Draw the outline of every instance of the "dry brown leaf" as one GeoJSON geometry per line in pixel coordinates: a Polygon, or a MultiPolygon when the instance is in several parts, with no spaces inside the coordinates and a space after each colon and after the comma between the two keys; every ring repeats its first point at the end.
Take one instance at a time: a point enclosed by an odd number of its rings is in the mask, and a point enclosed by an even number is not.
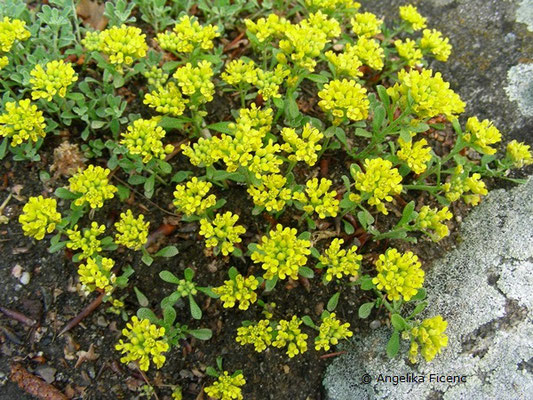
{"type": "Polygon", "coordinates": [[[80,0],[76,8],[77,14],[82,20],[84,24],[92,27],[97,30],[103,30],[107,26],[108,20],[104,15],[104,11],[105,7],[103,3],[99,5],[97,1],[89,0],[80,0]]]}
{"type": "Polygon", "coordinates": [[[82,350],[77,352],[78,357],[79,357],[75,365],[75,368],[77,368],[83,363],[86,361],[93,361],[99,358],[99,354],[95,353],[94,348],[94,344],[91,343],[91,344],[88,351],[84,351],[82,350]]]}

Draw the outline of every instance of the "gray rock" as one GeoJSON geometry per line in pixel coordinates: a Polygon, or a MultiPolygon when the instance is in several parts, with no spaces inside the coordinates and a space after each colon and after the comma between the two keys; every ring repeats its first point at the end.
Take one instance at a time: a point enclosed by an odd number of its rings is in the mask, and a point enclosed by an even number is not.
{"type": "Polygon", "coordinates": [[[408,4],[415,4],[421,13],[428,18],[428,28],[440,30],[449,39],[454,48],[447,63],[433,61],[429,67],[442,72],[443,77],[467,104],[465,114],[461,117],[464,121],[468,116],[478,116],[479,120],[487,118],[493,121],[508,140],[516,139],[533,145],[533,122],[531,93],[532,87],[531,75],[514,74],[533,62],[533,35],[531,31],[533,24],[533,0],[433,0],[429,1],[413,0],[392,0],[380,1],[360,0],[363,6],[361,10],[374,12],[390,21],[398,18],[398,6],[408,4]],[[508,72],[514,67],[513,72],[508,72]]]}
{"type": "Polygon", "coordinates": [[[428,273],[426,281],[429,306],[423,317],[441,314],[448,322],[449,345],[432,363],[422,362],[414,366],[405,361],[408,343],[404,341],[401,356],[389,361],[385,353],[385,347],[391,332],[386,329],[371,331],[369,336],[356,338],[350,345],[349,353],[335,360],[328,369],[324,381],[328,399],[333,400],[377,399],[507,399],[511,400],[531,398],[533,391],[533,377],[530,361],[533,357],[533,278],[531,274],[533,253],[533,177],[527,183],[508,192],[501,190],[494,191],[465,219],[461,229],[462,241],[457,248],[435,263],[428,273]],[[405,382],[396,384],[377,381],[380,376],[406,376],[410,373],[424,376],[424,383],[405,382]],[[464,377],[465,382],[460,381],[451,383],[430,381],[431,374],[464,377]],[[370,376],[370,383],[361,383],[366,373],[370,376]]]}

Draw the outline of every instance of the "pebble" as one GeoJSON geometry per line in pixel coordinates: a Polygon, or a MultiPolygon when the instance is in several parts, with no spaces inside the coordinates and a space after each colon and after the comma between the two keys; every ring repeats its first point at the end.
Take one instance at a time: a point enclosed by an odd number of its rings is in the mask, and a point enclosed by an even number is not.
{"type": "Polygon", "coordinates": [[[381,322],[378,320],[374,320],[369,324],[370,328],[374,330],[380,327],[381,326],[381,322]]]}
{"type": "Polygon", "coordinates": [[[20,264],[16,264],[13,268],[11,272],[12,276],[17,279],[19,279],[21,276],[23,271],[21,266],[20,264]]]}
{"type": "Polygon", "coordinates": [[[55,375],[57,371],[56,369],[48,366],[40,366],[42,367],[37,367],[36,372],[36,373],[48,383],[50,384],[50,383],[54,382],[55,378],[55,375]]]}
{"type": "Polygon", "coordinates": [[[25,271],[24,271],[21,276],[19,280],[19,281],[22,285],[26,285],[29,284],[31,278],[31,274],[29,272],[25,271]]]}

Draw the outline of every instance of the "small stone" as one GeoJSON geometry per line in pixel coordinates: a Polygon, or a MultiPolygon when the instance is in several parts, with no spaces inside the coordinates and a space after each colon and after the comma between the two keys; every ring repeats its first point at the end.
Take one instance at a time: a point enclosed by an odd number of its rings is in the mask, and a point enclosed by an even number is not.
{"type": "Polygon", "coordinates": [[[54,382],[55,378],[55,375],[57,371],[56,369],[48,366],[41,366],[36,368],[36,373],[48,383],[50,384],[50,383],[54,382]]]}
{"type": "Polygon", "coordinates": [[[381,322],[378,320],[374,320],[369,324],[370,328],[374,330],[379,328],[381,326],[381,322]]]}
{"type": "Polygon", "coordinates": [[[287,365],[283,365],[283,367],[282,367],[285,374],[289,374],[290,370],[290,367],[287,365]]]}
{"type": "Polygon", "coordinates": [[[20,279],[19,280],[22,285],[26,285],[30,282],[31,276],[30,272],[24,271],[20,277],[20,279]]]}
{"type": "Polygon", "coordinates": [[[23,271],[21,266],[20,264],[16,264],[13,268],[11,272],[12,276],[17,279],[19,279],[21,276],[23,271]]]}

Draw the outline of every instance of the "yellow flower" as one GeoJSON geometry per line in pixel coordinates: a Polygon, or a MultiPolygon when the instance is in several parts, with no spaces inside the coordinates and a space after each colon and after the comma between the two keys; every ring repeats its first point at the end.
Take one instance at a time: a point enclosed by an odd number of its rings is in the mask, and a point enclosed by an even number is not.
{"type": "Polygon", "coordinates": [[[222,156],[219,147],[220,138],[214,137],[208,139],[200,138],[196,144],[195,142],[192,146],[189,144],[181,146],[184,155],[188,157],[192,165],[205,167],[210,166],[219,160],[222,156]]]}
{"type": "Polygon", "coordinates": [[[87,36],[82,42],[89,50],[98,50],[108,56],[110,63],[117,65],[118,70],[121,71],[122,65],[130,66],[136,58],[145,58],[148,48],[145,41],[146,35],[142,33],[142,30],[137,27],[131,26],[127,26],[123,24],[119,27],[115,26],[97,33],[93,33],[87,36]]]}
{"type": "Polygon", "coordinates": [[[85,264],[81,264],[78,269],[79,280],[82,285],[84,290],[89,293],[93,291],[98,290],[105,292],[109,296],[114,288],[114,284],[116,280],[116,276],[112,272],[114,262],[112,259],[98,256],[94,257],[88,257],[85,264]]]}
{"type": "Polygon", "coordinates": [[[487,119],[480,122],[477,117],[470,117],[466,124],[466,129],[467,133],[463,136],[465,141],[477,147],[485,154],[491,155],[496,153],[496,149],[489,146],[501,141],[501,134],[497,128],[487,119]]]}
{"type": "Polygon", "coordinates": [[[408,92],[414,100],[413,111],[418,117],[423,119],[435,117],[440,114],[444,114],[449,120],[455,119],[457,114],[464,112],[465,104],[455,92],[449,88],[449,83],[444,81],[438,71],[433,77],[433,71],[424,69],[420,72],[412,68],[409,72],[403,70],[398,73],[398,78],[399,82],[392,87],[387,88],[387,92],[395,102],[399,103],[402,108],[406,108],[408,101],[408,92]]]}
{"type": "Polygon", "coordinates": [[[450,177],[449,181],[442,185],[443,191],[444,189],[446,199],[452,202],[457,200],[462,196],[466,204],[470,204],[474,206],[478,205],[481,200],[481,196],[489,193],[483,181],[481,181],[481,175],[478,173],[474,173],[470,178],[464,170],[462,165],[458,165],[455,169],[453,174],[450,177]],[[473,194],[464,194],[472,191],[473,194]]]}
{"type": "Polygon", "coordinates": [[[449,43],[449,38],[442,38],[442,33],[434,29],[432,30],[424,29],[422,38],[420,42],[420,46],[422,50],[426,50],[435,56],[435,60],[446,62],[451,54],[452,47],[449,43]]]}
{"type": "Polygon", "coordinates": [[[315,339],[315,348],[318,352],[321,349],[328,351],[331,345],[337,345],[339,341],[353,336],[353,333],[349,330],[350,324],[347,322],[341,325],[341,322],[337,319],[335,313],[332,313],[322,319],[322,323],[319,327],[319,335],[315,339]]]}
{"type": "Polygon", "coordinates": [[[431,147],[425,147],[427,143],[426,139],[422,139],[414,143],[412,140],[408,142],[404,141],[402,138],[398,138],[398,143],[401,147],[397,151],[398,158],[405,162],[414,173],[420,174],[427,169],[427,163],[431,158],[431,147]]]}
{"type": "Polygon", "coordinates": [[[372,281],[376,286],[378,290],[383,290],[386,292],[388,299],[396,301],[402,299],[407,302],[415,295],[422,286],[424,281],[424,274],[417,256],[413,253],[408,251],[403,254],[399,253],[395,248],[389,248],[385,254],[381,254],[375,263],[378,274],[372,281]]]}
{"type": "Polygon", "coordinates": [[[255,352],[261,352],[265,350],[271,343],[272,339],[272,333],[273,329],[270,325],[270,321],[266,319],[246,326],[240,327],[237,330],[237,334],[236,341],[243,346],[247,344],[253,344],[255,352]]]}
{"type": "Polygon", "coordinates": [[[364,164],[365,172],[357,172],[355,178],[355,185],[356,189],[370,196],[368,200],[368,204],[373,205],[384,215],[389,214],[383,202],[392,202],[392,196],[400,194],[403,188],[401,183],[402,178],[397,169],[392,167],[392,162],[379,158],[374,159],[365,159],[364,164]]]}
{"type": "Polygon", "coordinates": [[[345,117],[353,121],[365,120],[368,116],[369,101],[367,95],[367,90],[353,80],[342,79],[342,81],[338,80],[333,80],[323,86],[325,87],[317,94],[321,99],[318,104],[326,112],[330,111],[334,118],[333,124],[339,125],[345,117]]]}
{"type": "Polygon", "coordinates": [[[363,72],[359,69],[363,64],[359,58],[357,54],[357,47],[347,43],[342,53],[336,54],[332,51],[325,52],[325,55],[328,60],[334,67],[337,75],[344,75],[350,78],[357,78],[363,76],[363,72]]]}
{"type": "Polygon", "coordinates": [[[421,324],[412,328],[410,332],[411,340],[411,346],[409,354],[409,358],[412,363],[416,363],[420,345],[420,352],[424,359],[428,362],[432,361],[436,355],[441,353],[443,348],[447,346],[448,342],[448,336],[444,333],[447,327],[447,321],[443,320],[442,316],[439,315],[434,317],[423,320],[421,324]]]}
{"type": "Polygon", "coordinates": [[[219,400],[243,400],[243,398],[240,386],[243,386],[246,382],[242,373],[235,374],[230,377],[228,372],[224,370],[224,373],[218,377],[218,379],[213,385],[209,386],[204,389],[205,393],[211,398],[219,400]]]}
{"type": "Polygon", "coordinates": [[[320,10],[314,13],[310,13],[308,17],[300,22],[300,26],[304,27],[308,27],[319,31],[324,33],[328,39],[337,38],[341,33],[341,28],[339,22],[334,18],[330,18],[320,10]]]}
{"type": "Polygon", "coordinates": [[[256,206],[264,206],[268,212],[276,211],[277,212],[282,210],[287,202],[293,197],[290,189],[284,187],[286,183],[286,178],[281,175],[275,174],[270,174],[262,177],[260,186],[250,186],[247,192],[251,195],[256,206]]]}
{"type": "Polygon", "coordinates": [[[237,86],[243,82],[249,84],[255,85],[257,82],[257,72],[255,64],[253,60],[246,62],[241,59],[236,59],[226,64],[225,71],[221,74],[221,78],[227,83],[234,86],[237,86]]]}
{"type": "Polygon", "coordinates": [[[323,177],[319,182],[317,178],[312,179],[307,181],[306,185],[305,192],[293,192],[293,198],[301,203],[305,212],[309,214],[316,212],[322,220],[327,217],[335,217],[337,214],[339,206],[339,200],[336,199],[337,192],[335,191],[328,192],[333,182],[323,177]]]}
{"type": "Polygon", "coordinates": [[[233,308],[238,301],[239,305],[239,310],[247,310],[249,306],[257,301],[257,295],[255,292],[260,282],[253,275],[246,278],[239,274],[232,279],[225,281],[223,286],[213,288],[213,291],[220,296],[224,308],[233,308]]]}
{"type": "Polygon", "coordinates": [[[404,6],[400,6],[399,9],[400,18],[408,23],[415,32],[426,27],[426,23],[427,19],[421,15],[419,13],[416,7],[412,5],[408,5],[404,6]]]}
{"type": "Polygon", "coordinates": [[[30,73],[32,77],[29,82],[32,86],[32,99],[35,100],[41,98],[51,101],[57,93],[60,97],[65,97],[68,86],[78,80],[78,77],[70,63],[66,63],[62,60],[54,60],[46,64],[44,69],[40,64],[36,65],[30,73]]]}
{"type": "Polygon", "coordinates": [[[308,335],[301,332],[300,326],[303,321],[294,315],[290,321],[280,320],[277,327],[277,335],[275,339],[272,343],[273,346],[280,348],[287,346],[287,355],[291,358],[298,354],[302,354],[307,351],[307,341],[308,335]]]}
{"type": "Polygon", "coordinates": [[[385,54],[383,49],[378,41],[373,39],[370,39],[366,37],[360,37],[353,49],[353,54],[360,59],[362,63],[379,72],[384,66],[384,62],[385,54]]]}
{"type": "Polygon", "coordinates": [[[141,248],[147,241],[149,222],[144,222],[144,215],[140,214],[137,218],[133,217],[132,211],[128,209],[125,213],[121,213],[120,217],[120,221],[114,224],[115,228],[118,232],[115,236],[115,241],[117,244],[121,244],[130,249],[137,251],[141,249],[141,248]]]}
{"type": "Polygon", "coordinates": [[[177,69],[173,76],[177,81],[182,93],[192,98],[191,103],[206,103],[213,100],[213,95],[215,91],[214,84],[211,80],[213,75],[212,64],[205,60],[198,63],[197,67],[193,68],[191,62],[177,69]]]}
{"type": "Polygon", "coordinates": [[[0,70],[1,70],[9,64],[9,60],[8,60],[7,56],[4,56],[0,57],[0,70]]]}
{"type": "Polygon", "coordinates": [[[185,15],[180,18],[178,22],[174,27],[172,31],[157,34],[156,39],[162,49],[173,52],[191,53],[196,48],[200,48],[204,50],[209,50],[213,48],[213,39],[221,35],[217,31],[218,27],[211,25],[201,26],[195,17],[185,15]]]}
{"type": "Polygon", "coordinates": [[[278,144],[274,144],[271,139],[266,146],[263,146],[256,150],[254,155],[251,158],[247,168],[254,174],[257,179],[262,179],[263,176],[267,174],[276,174],[280,172],[279,166],[283,163],[282,159],[276,155],[280,150],[281,146],[278,144]]]}
{"type": "Polygon", "coordinates": [[[196,215],[203,215],[209,207],[213,207],[216,203],[216,196],[213,194],[206,196],[213,185],[209,182],[199,181],[197,177],[193,177],[191,180],[183,184],[177,185],[174,194],[174,199],[173,204],[178,210],[188,216],[195,214],[196,215]]]}
{"type": "Polygon", "coordinates": [[[162,69],[156,66],[152,66],[150,70],[142,72],[142,75],[148,80],[148,84],[158,88],[164,85],[167,81],[169,77],[169,74],[164,72],[162,69]]]}
{"type": "Polygon", "coordinates": [[[308,8],[312,10],[320,10],[324,12],[336,12],[340,10],[353,12],[358,10],[361,6],[360,3],[353,0],[305,0],[305,3],[308,8]]]}
{"type": "Polygon", "coordinates": [[[56,226],[61,220],[61,214],[57,210],[57,203],[55,199],[46,199],[41,195],[37,197],[30,197],[24,206],[23,211],[18,220],[22,227],[24,235],[32,237],[38,240],[42,240],[46,233],[50,233],[54,231],[56,226]]]}
{"type": "Polygon", "coordinates": [[[101,241],[97,237],[105,232],[105,225],[98,225],[98,222],[92,221],[90,229],[83,229],[83,235],[78,229],[78,225],[75,226],[73,230],[70,229],[66,231],[69,241],[65,246],[74,250],[81,249],[82,253],[79,258],[82,259],[90,257],[102,250],[101,241]]]}
{"type": "Polygon", "coordinates": [[[304,266],[307,262],[307,257],[310,253],[310,247],[311,243],[307,240],[297,238],[297,231],[293,228],[284,228],[279,223],[275,229],[270,231],[268,236],[263,236],[261,242],[251,254],[252,260],[256,263],[262,263],[262,267],[265,271],[264,278],[268,280],[277,277],[280,279],[285,279],[289,277],[297,280],[299,267],[304,266]]]}
{"type": "Polygon", "coordinates": [[[139,367],[142,371],[147,371],[149,367],[151,358],[158,369],[164,364],[166,358],[162,353],[168,351],[169,347],[165,337],[165,329],[162,327],[159,328],[146,319],[140,320],[135,316],[133,316],[125,329],[122,330],[122,334],[128,341],[124,342],[121,338],[115,349],[126,355],[121,358],[121,362],[127,364],[132,361],[138,361],[139,367]]]}
{"type": "Polygon", "coordinates": [[[109,169],[104,169],[99,166],[89,165],[85,170],[81,171],[81,170],[69,179],[70,187],[70,191],[83,195],[74,201],[75,205],[80,206],[88,202],[91,208],[102,208],[104,200],[113,198],[117,188],[109,183],[108,182],[109,169]]]}
{"type": "Polygon", "coordinates": [[[172,400],[182,400],[182,390],[180,386],[176,386],[173,391],[171,397],[172,395],[172,400]]]}
{"type": "Polygon", "coordinates": [[[40,138],[44,138],[46,134],[45,131],[46,126],[44,117],[42,112],[37,109],[37,106],[31,104],[29,99],[24,99],[17,102],[9,102],[5,103],[5,113],[0,115],[0,136],[9,137],[12,139],[11,146],[16,146],[26,141],[36,142],[40,138]]]}
{"type": "Polygon", "coordinates": [[[343,239],[334,238],[329,247],[320,258],[320,262],[326,269],[325,279],[329,282],[334,278],[340,279],[344,276],[348,276],[357,277],[361,264],[362,256],[356,253],[357,246],[353,246],[347,250],[341,249],[340,246],[344,243],[343,239]]]}
{"type": "Polygon", "coordinates": [[[381,25],[383,24],[383,20],[377,18],[377,16],[368,12],[363,13],[358,13],[351,19],[352,29],[355,34],[360,37],[372,37],[380,33],[381,33],[381,25]]]}
{"type": "Polygon", "coordinates": [[[415,223],[416,228],[421,230],[428,234],[432,239],[432,240],[436,242],[449,235],[449,230],[447,225],[442,222],[449,220],[454,216],[448,209],[448,207],[443,207],[440,211],[436,208],[431,208],[428,206],[423,206],[418,213],[415,223]]]}
{"type": "Polygon", "coordinates": [[[29,31],[25,27],[25,22],[21,20],[17,19],[11,20],[9,17],[5,16],[1,22],[0,20],[0,51],[6,53],[10,51],[13,45],[16,40],[23,41],[27,40],[31,36],[29,31]]]}
{"type": "Polygon", "coordinates": [[[423,56],[421,50],[417,47],[416,42],[410,39],[406,39],[405,42],[398,40],[394,41],[394,44],[398,52],[399,56],[407,61],[407,66],[413,67],[421,63],[423,56]]]}
{"type": "Polygon", "coordinates": [[[281,134],[285,142],[281,147],[281,149],[289,154],[288,159],[293,162],[302,161],[306,162],[308,165],[313,166],[316,162],[318,158],[317,152],[318,152],[323,148],[318,142],[323,139],[324,135],[318,129],[313,127],[309,122],[303,128],[301,137],[297,134],[295,130],[291,128],[283,128],[281,134]]]}
{"type": "Polygon", "coordinates": [[[200,234],[206,238],[206,248],[218,246],[223,255],[226,256],[235,250],[234,245],[235,243],[239,243],[243,240],[239,237],[246,232],[245,228],[240,225],[235,225],[239,218],[239,216],[235,215],[228,211],[224,215],[218,214],[212,222],[205,218],[200,220],[200,234]]]}
{"type": "Polygon", "coordinates": [[[258,93],[262,96],[264,100],[268,100],[271,98],[280,98],[279,87],[283,82],[284,78],[290,74],[290,70],[285,68],[282,64],[278,64],[274,70],[270,71],[265,71],[259,68],[255,70],[257,79],[256,80],[255,85],[259,89],[258,93]]]}
{"type": "Polygon", "coordinates": [[[127,132],[121,134],[124,138],[119,142],[126,146],[130,154],[137,154],[143,157],[143,163],[147,163],[153,158],[164,159],[166,155],[170,153],[174,150],[174,146],[170,145],[163,146],[161,139],[165,138],[166,133],[161,126],[157,126],[158,120],[156,117],[149,120],[141,119],[135,120],[132,124],[127,127],[127,132]]]}
{"type": "Polygon", "coordinates": [[[533,163],[533,159],[532,155],[530,151],[530,146],[524,143],[513,140],[507,146],[506,157],[513,162],[513,166],[516,168],[520,168],[524,166],[529,165],[533,163]]]}
{"type": "Polygon", "coordinates": [[[184,99],[179,89],[174,82],[170,82],[163,87],[159,87],[157,91],[153,91],[150,93],[145,94],[143,103],[156,110],[157,112],[174,116],[181,116],[185,110],[185,106],[189,101],[188,99],[184,99]]]}
{"type": "Polygon", "coordinates": [[[259,18],[255,23],[249,19],[245,19],[244,21],[248,32],[255,35],[260,43],[264,42],[268,42],[275,38],[278,38],[282,35],[286,28],[290,23],[284,18],[280,17],[276,14],[269,14],[267,19],[263,18],[259,18]]]}

